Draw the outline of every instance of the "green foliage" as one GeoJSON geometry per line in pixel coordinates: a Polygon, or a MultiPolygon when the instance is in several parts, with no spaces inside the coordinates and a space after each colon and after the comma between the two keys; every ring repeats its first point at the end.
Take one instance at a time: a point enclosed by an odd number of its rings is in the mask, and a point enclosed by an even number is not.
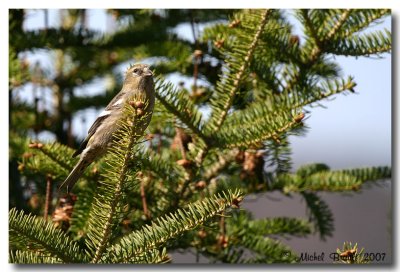
{"type": "Polygon", "coordinates": [[[106,166],[104,170],[104,179],[101,179],[99,188],[97,190],[92,203],[92,207],[88,216],[87,246],[93,255],[93,262],[98,262],[102,254],[109,243],[112,229],[121,219],[120,213],[122,212],[124,203],[124,193],[129,187],[136,186],[136,179],[130,180],[129,176],[135,176],[129,173],[138,167],[129,165],[130,158],[135,152],[134,147],[141,136],[139,133],[141,122],[148,116],[138,116],[135,110],[130,106],[126,106],[119,125],[120,127],[115,136],[116,140],[115,139],[105,162],[106,166]],[[133,124],[128,123],[130,117],[133,124]]]}
{"type": "Polygon", "coordinates": [[[225,125],[219,132],[214,135],[213,139],[216,143],[214,145],[225,148],[257,146],[265,141],[269,140],[274,137],[278,137],[286,131],[298,127],[299,123],[296,119],[297,115],[285,112],[276,112],[276,115],[266,115],[263,119],[259,119],[257,123],[242,123],[239,125],[225,125]]]}
{"type": "MultiPolygon", "coordinates": [[[[292,173],[290,136],[306,135],[307,107],[319,105],[340,94],[354,93],[357,85],[353,76],[342,76],[341,68],[333,56],[378,56],[391,50],[391,36],[388,30],[370,32],[369,28],[391,13],[387,10],[297,10],[295,14],[304,28],[304,38],[295,35],[284,11],[276,10],[111,10],[106,11],[115,19],[116,29],[105,34],[88,29],[85,23],[86,10],[66,10],[61,13],[61,27],[25,31],[23,27],[25,10],[10,10],[10,49],[9,58],[10,82],[10,165],[15,166],[12,177],[13,192],[22,192],[19,173],[43,201],[47,196],[53,223],[42,218],[48,216],[42,206],[25,208],[38,214],[27,215],[14,209],[10,210],[10,263],[160,263],[171,262],[168,252],[191,248],[212,262],[239,263],[297,263],[297,254],[281,241],[281,237],[306,237],[313,231],[325,239],[334,233],[334,219],[329,207],[317,193],[323,191],[357,191],[368,181],[391,178],[390,167],[331,170],[324,164],[305,165],[292,173]],[[90,166],[74,189],[75,202],[66,204],[63,196],[51,193],[53,187],[67,176],[76,162],[71,156],[78,140],[71,134],[73,115],[82,110],[103,107],[121,88],[122,77],[117,71],[132,59],[149,62],[156,74],[156,106],[146,135],[139,135],[137,127],[141,119],[130,105],[124,108],[132,123],[122,119],[116,139],[105,158],[90,166]],[[284,217],[254,219],[249,211],[237,209],[245,194],[267,193],[275,190],[288,195],[301,194],[309,216],[305,219],[284,217]],[[19,100],[17,90],[28,82],[38,90],[48,90],[55,105],[49,112],[38,107],[46,100],[35,93],[34,105],[19,100]],[[34,52],[39,49],[51,55],[54,66],[49,70],[31,64],[22,58],[20,52],[34,52]],[[92,96],[80,91],[100,79],[105,79],[104,92],[92,96]],[[192,29],[193,42],[174,33],[174,28],[185,23],[192,29]],[[55,135],[57,142],[44,144],[29,139],[45,131],[55,135]],[[167,80],[172,74],[193,80],[193,85],[185,89],[185,82],[175,86],[167,80]],[[200,22],[207,24],[203,32],[198,31],[200,22]],[[43,177],[52,182],[46,189],[43,177]]],[[[21,194],[18,198],[12,193],[10,203],[27,203],[21,194]]],[[[32,193],[29,203],[35,200],[32,193]]]]}
{"type": "Polygon", "coordinates": [[[359,33],[368,26],[375,22],[380,20],[384,16],[390,14],[390,10],[361,10],[330,10],[330,12],[325,12],[322,10],[302,10],[298,12],[298,17],[306,26],[305,32],[313,39],[310,42],[314,43],[318,49],[331,53],[339,55],[356,56],[379,54],[383,52],[387,52],[391,47],[391,36],[389,31],[378,31],[367,34],[359,33]]]}
{"type": "Polygon", "coordinates": [[[266,159],[266,163],[268,168],[274,168],[273,172],[277,173],[277,174],[289,172],[292,167],[291,156],[291,151],[290,144],[286,135],[283,137],[277,138],[278,140],[267,141],[265,145],[267,150],[266,159]]]}
{"type": "Polygon", "coordinates": [[[274,263],[278,262],[289,263],[296,262],[296,253],[276,239],[277,235],[285,237],[296,236],[303,237],[312,232],[308,221],[300,219],[283,217],[259,219],[252,219],[251,215],[241,212],[239,213],[234,213],[226,219],[228,223],[227,234],[226,240],[228,241],[228,245],[225,250],[227,253],[226,261],[234,263],[274,263]],[[250,252],[250,254],[238,254],[244,248],[250,252]]]}
{"type": "Polygon", "coordinates": [[[297,263],[297,257],[295,253],[288,247],[284,245],[280,242],[269,238],[255,235],[247,235],[243,237],[243,245],[251,249],[255,253],[252,258],[247,261],[247,263],[266,263],[270,264],[279,262],[280,263],[297,263]]]}
{"type": "Polygon", "coordinates": [[[293,218],[277,217],[279,218],[269,218],[249,221],[247,224],[247,231],[260,235],[266,235],[277,234],[281,235],[286,234],[301,236],[305,236],[305,235],[310,233],[310,229],[309,224],[306,220],[301,220],[293,218]]]}
{"type": "MultiPolygon", "coordinates": [[[[105,254],[98,258],[94,257],[92,262],[115,263],[157,263],[169,261],[165,248],[160,251],[157,249],[173,238],[177,238],[185,232],[194,229],[233,205],[237,205],[243,198],[241,191],[229,192],[214,196],[197,203],[189,204],[186,209],[179,209],[174,213],[156,219],[152,225],[148,225],[139,230],[127,235],[115,243],[103,248],[105,254]]],[[[13,249],[10,253],[10,260],[15,263],[70,263],[87,262],[89,258],[93,258],[92,253],[82,249],[63,232],[41,219],[26,215],[13,209],[10,213],[10,242],[13,249]],[[40,250],[45,252],[39,255],[40,250]]],[[[88,235],[87,239],[92,243],[97,241],[95,237],[88,235]]],[[[110,211],[107,215],[115,217],[110,211]]],[[[104,237],[105,233],[96,233],[104,237]]],[[[101,249],[103,245],[94,245],[101,249]]],[[[106,226],[102,229],[106,231],[106,226]]]]}
{"type": "MultiPolygon", "coordinates": [[[[73,150],[70,148],[57,142],[45,144],[35,142],[28,144],[25,140],[25,148],[28,147],[22,155],[22,159],[19,163],[19,169],[25,176],[38,181],[37,186],[44,189],[45,187],[45,178],[49,177],[53,180],[63,180],[67,177],[69,172],[73,169],[74,165],[77,161],[77,158],[72,158],[73,150]]],[[[77,187],[82,190],[87,192],[78,205],[84,203],[83,199],[92,197],[90,192],[88,192],[85,188],[91,183],[87,181],[90,181],[94,183],[88,186],[92,186],[95,185],[99,178],[98,172],[94,171],[99,166],[95,164],[88,167],[88,171],[83,174],[81,179],[82,181],[77,187]]]]}
{"type": "MultiPolygon", "coordinates": [[[[80,192],[88,194],[83,202],[91,202],[91,206],[86,217],[87,222],[85,226],[79,226],[79,220],[77,227],[86,232],[84,239],[85,245],[83,249],[59,229],[43,220],[30,216],[25,216],[22,211],[18,214],[14,209],[10,213],[10,241],[15,248],[32,250],[32,252],[16,251],[10,251],[10,259],[17,263],[50,262],[89,262],[96,263],[100,262],[111,263],[127,263],[164,262],[168,261],[165,248],[159,252],[158,248],[172,238],[179,236],[186,231],[196,228],[233,205],[238,205],[243,197],[240,191],[224,193],[204,200],[189,206],[186,210],[179,209],[174,213],[158,219],[151,226],[145,226],[140,230],[132,233],[121,239],[116,239],[117,227],[124,217],[124,207],[129,191],[135,189],[137,178],[131,178],[137,170],[137,166],[132,165],[131,157],[135,157],[136,149],[139,140],[142,135],[138,134],[143,119],[147,117],[146,115],[139,116],[136,110],[129,106],[125,106],[124,115],[131,118],[121,118],[118,130],[115,134],[115,139],[105,160],[104,179],[101,179],[92,200],[90,200],[90,194],[87,190],[80,192]],[[37,255],[36,250],[44,250],[45,255],[37,255]],[[46,241],[47,237],[51,241],[46,241]],[[57,258],[48,258],[53,256],[57,258]]],[[[62,147],[53,145],[53,150],[42,144],[36,143],[29,145],[51,160],[57,162],[60,167],[67,168],[66,164],[60,162],[60,158],[57,154],[62,147]]],[[[82,208],[86,203],[77,207],[82,209],[78,215],[85,215],[82,208]]],[[[70,149],[64,148],[63,153],[69,153],[70,149]]],[[[36,162],[32,166],[41,164],[36,162]]]]}
{"type": "Polygon", "coordinates": [[[25,254],[20,252],[15,254],[13,258],[19,262],[29,257],[34,258],[38,258],[55,257],[48,259],[53,261],[55,260],[64,262],[65,263],[78,263],[87,262],[86,256],[80,252],[78,245],[74,242],[63,232],[59,229],[56,228],[50,223],[31,215],[25,215],[23,211],[17,211],[13,208],[9,213],[9,225],[10,243],[11,249],[28,250],[38,254],[25,254]],[[42,251],[42,255],[38,253],[42,251]]]}
{"type": "Polygon", "coordinates": [[[195,134],[203,138],[205,138],[201,129],[202,123],[202,114],[194,104],[189,97],[188,93],[183,90],[176,90],[171,83],[166,83],[162,80],[158,80],[156,86],[156,96],[167,110],[175,116],[195,134]]]}
{"type": "Polygon", "coordinates": [[[140,256],[146,253],[146,251],[158,248],[163,244],[172,238],[178,237],[184,232],[193,229],[198,226],[203,224],[209,219],[219,214],[232,205],[232,203],[237,203],[242,200],[243,194],[239,191],[232,192],[228,191],[228,193],[223,195],[219,194],[197,203],[189,204],[186,209],[178,209],[175,213],[159,218],[150,225],[146,226],[139,231],[134,232],[129,235],[124,237],[116,244],[111,247],[105,257],[104,262],[110,260],[114,263],[127,263],[134,256],[140,256]]]}
{"type": "Polygon", "coordinates": [[[72,169],[77,160],[72,158],[73,150],[68,147],[55,142],[50,144],[34,143],[30,144],[30,152],[25,155],[22,162],[24,166],[24,174],[29,175],[36,175],[39,173],[47,173],[53,175],[56,179],[61,179],[65,178],[72,169]]]}
{"type": "Polygon", "coordinates": [[[185,179],[185,172],[183,168],[170,161],[168,157],[163,156],[151,150],[141,150],[140,152],[136,153],[134,159],[139,158],[142,164],[142,170],[150,171],[159,176],[161,176],[168,172],[168,174],[165,178],[166,183],[172,185],[176,184],[180,181],[185,179]]]}
{"type": "MultiPolygon", "coordinates": [[[[249,16],[237,16],[241,18],[235,18],[237,21],[241,19],[241,26],[243,29],[239,34],[239,39],[231,39],[230,50],[226,51],[222,48],[221,53],[224,57],[225,65],[230,68],[223,70],[223,74],[220,75],[220,80],[216,83],[215,94],[211,99],[210,104],[213,111],[207,126],[206,131],[215,132],[220,128],[226,117],[229,109],[231,108],[234,98],[240,87],[241,82],[248,73],[247,69],[253,55],[258,42],[263,31],[268,31],[268,27],[266,30],[267,18],[270,11],[258,10],[247,14],[249,16]]],[[[225,37],[221,37],[221,40],[225,41],[225,37]]],[[[219,31],[219,33],[225,33],[220,31],[219,31]]]]}
{"type": "Polygon", "coordinates": [[[315,228],[315,232],[319,233],[321,239],[324,240],[329,236],[333,236],[334,226],[334,222],[333,215],[328,206],[317,194],[309,192],[303,192],[300,194],[304,197],[307,207],[310,221],[314,223],[315,228]]]}
{"type": "Polygon", "coordinates": [[[69,228],[69,232],[73,233],[74,239],[78,240],[85,237],[88,232],[89,224],[88,218],[91,213],[92,209],[94,208],[93,204],[95,195],[95,188],[98,184],[94,182],[88,182],[79,187],[79,193],[78,199],[74,205],[74,210],[71,217],[71,227],[69,228]]]}
{"type": "Polygon", "coordinates": [[[18,86],[22,84],[29,79],[29,74],[27,70],[28,67],[19,62],[17,55],[14,49],[10,47],[9,56],[9,87],[14,86],[18,86]]]}
{"type": "Polygon", "coordinates": [[[337,248],[337,260],[335,260],[336,263],[353,264],[367,264],[371,262],[368,253],[364,253],[364,248],[361,248],[361,250],[359,250],[358,243],[352,244],[352,242],[344,242],[343,245],[342,249],[337,248]]]}
{"type": "Polygon", "coordinates": [[[21,264],[57,264],[62,262],[58,259],[54,257],[44,256],[37,253],[26,251],[22,251],[16,250],[18,251],[11,251],[9,255],[9,261],[10,263],[21,264]]]}
{"type": "Polygon", "coordinates": [[[328,48],[327,51],[334,54],[339,55],[351,56],[370,55],[379,53],[386,52],[391,49],[391,33],[387,30],[383,31],[377,31],[374,33],[359,35],[356,37],[351,36],[338,42],[337,47],[332,49],[328,48]]]}
{"type": "Polygon", "coordinates": [[[343,170],[329,171],[329,167],[324,164],[312,164],[310,165],[306,165],[299,168],[296,174],[283,173],[277,175],[273,187],[275,189],[281,189],[286,192],[307,191],[337,191],[358,190],[365,181],[375,180],[389,178],[391,177],[391,169],[387,167],[376,167],[356,169],[343,170]]]}

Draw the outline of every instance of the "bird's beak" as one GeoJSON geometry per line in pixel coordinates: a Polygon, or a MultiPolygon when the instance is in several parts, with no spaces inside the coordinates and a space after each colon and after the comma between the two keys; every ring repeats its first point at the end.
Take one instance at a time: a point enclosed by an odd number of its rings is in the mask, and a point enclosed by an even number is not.
{"type": "Polygon", "coordinates": [[[148,77],[153,76],[153,72],[147,67],[145,67],[143,71],[143,75],[146,77],[148,77]]]}

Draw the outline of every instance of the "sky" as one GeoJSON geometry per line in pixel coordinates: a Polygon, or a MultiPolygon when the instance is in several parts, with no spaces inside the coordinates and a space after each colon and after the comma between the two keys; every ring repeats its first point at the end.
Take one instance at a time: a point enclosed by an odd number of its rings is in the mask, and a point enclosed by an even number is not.
{"type": "MultiPolygon", "coordinates": [[[[357,59],[348,57],[334,57],[342,68],[342,75],[353,75],[357,84],[356,94],[346,95],[337,95],[333,101],[326,101],[322,103],[326,108],[319,107],[307,108],[310,112],[307,116],[306,124],[310,128],[305,137],[291,137],[293,156],[293,168],[297,169],[300,165],[315,162],[322,162],[328,164],[332,169],[349,168],[369,166],[391,165],[391,54],[385,54],[380,58],[370,58],[362,57],[357,59]]],[[[90,109],[85,111],[78,112],[74,117],[73,129],[75,134],[82,138],[86,135],[87,130],[95,119],[101,110],[90,109]],[[82,117],[86,118],[86,123],[82,126],[82,117]]],[[[105,32],[110,31],[115,25],[103,9],[89,10],[88,17],[88,27],[105,32]]],[[[32,10],[28,14],[24,27],[28,29],[42,28],[44,24],[43,10],[32,10]]],[[[39,61],[49,68],[52,64],[50,59],[44,52],[36,52],[27,56],[32,62],[39,61]]],[[[102,90],[103,80],[98,80],[78,92],[95,94],[102,90]]],[[[182,24],[175,29],[178,34],[192,40],[189,24],[182,24]]],[[[294,32],[303,37],[301,26],[295,19],[291,10],[287,10],[290,20],[294,25],[294,32]]],[[[50,26],[57,26],[59,22],[57,10],[50,10],[49,15],[50,26]]],[[[21,90],[21,96],[29,100],[32,99],[31,86],[21,90]]],[[[391,19],[389,16],[382,24],[378,25],[374,29],[386,28],[391,30],[391,19]]],[[[40,138],[49,140],[53,139],[52,135],[45,133],[40,138]]],[[[175,84],[181,79],[175,75],[169,78],[175,84]]]]}
{"type": "MultiPolygon", "coordinates": [[[[294,168],[304,163],[315,162],[324,162],[334,169],[380,165],[391,165],[391,60],[391,54],[384,54],[382,59],[363,57],[359,58],[338,56],[334,58],[341,65],[343,75],[353,75],[357,84],[355,89],[357,94],[335,96],[335,100],[321,103],[328,108],[311,108],[311,115],[305,123],[311,128],[305,137],[292,137],[292,141],[294,168]]],[[[374,30],[386,28],[391,30],[391,18],[389,17],[381,24],[370,29],[374,30]]],[[[295,31],[302,36],[300,25],[294,21],[296,26],[295,31]]]]}

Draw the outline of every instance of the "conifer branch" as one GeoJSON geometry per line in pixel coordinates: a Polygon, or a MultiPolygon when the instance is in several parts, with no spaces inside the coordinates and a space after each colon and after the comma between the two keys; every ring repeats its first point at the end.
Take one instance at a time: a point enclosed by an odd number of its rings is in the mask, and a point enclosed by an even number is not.
{"type": "Polygon", "coordinates": [[[276,240],[266,237],[258,235],[253,235],[245,234],[241,239],[241,244],[253,252],[257,254],[255,258],[249,260],[250,263],[253,263],[257,260],[258,263],[273,263],[277,262],[284,263],[296,263],[298,258],[296,254],[287,246],[276,240]]]}
{"type": "Polygon", "coordinates": [[[9,213],[9,224],[10,244],[21,249],[29,249],[33,251],[45,250],[49,257],[53,257],[61,259],[65,263],[80,263],[85,262],[87,258],[82,252],[77,243],[73,241],[63,232],[59,229],[55,228],[53,224],[31,215],[25,215],[22,211],[18,211],[15,209],[11,209],[9,213]]]}
{"type": "Polygon", "coordinates": [[[166,248],[165,247],[159,250],[157,249],[152,249],[139,256],[136,256],[132,257],[128,263],[139,264],[160,264],[167,263],[171,261],[171,259],[167,252],[166,248]]]}
{"type": "Polygon", "coordinates": [[[238,70],[233,81],[233,85],[228,92],[228,98],[222,106],[220,115],[215,117],[214,116],[215,120],[210,121],[214,123],[213,128],[214,132],[218,131],[222,125],[226,117],[231,106],[236,93],[244,76],[252,58],[256,48],[256,46],[259,40],[267,22],[267,18],[271,10],[266,10],[262,15],[262,17],[256,32],[248,49],[247,53],[244,58],[241,66],[238,70]]]}
{"type": "Polygon", "coordinates": [[[186,160],[186,151],[183,144],[182,135],[182,128],[180,128],[176,126],[175,128],[176,136],[177,136],[179,149],[181,153],[182,159],[186,160]]]}
{"type": "Polygon", "coordinates": [[[305,178],[319,172],[328,171],[330,170],[329,166],[323,163],[311,163],[313,164],[308,164],[300,166],[296,172],[296,176],[297,175],[302,178],[305,178]]]}
{"type": "Polygon", "coordinates": [[[74,204],[74,209],[71,218],[71,225],[69,229],[70,232],[75,233],[80,237],[84,236],[88,233],[89,223],[90,223],[88,219],[90,215],[97,206],[93,205],[95,197],[95,193],[98,183],[88,182],[80,191],[79,196],[77,200],[74,204]]]}
{"type": "Polygon", "coordinates": [[[161,102],[165,108],[175,116],[191,130],[197,136],[206,141],[207,141],[207,137],[206,137],[201,129],[202,125],[202,114],[197,108],[184,91],[175,89],[171,83],[164,83],[164,81],[159,78],[156,82],[156,90],[155,94],[157,99],[161,102]]]}
{"type": "Polygon", "coordinates": [[[289,93],[293,90],[295,86],[299,85],[299,82],[303,76],[306,70],[311,67],[317,62],[322,53],[323,43],[320,38],[317,30],[314,26],[309,10],[303,9],[297,12],[300,19],[303,23],[305,27],[305,31],[308,36],[307,43],[304,47],[303,51],[308,51],[302,62],[302,64],[299,68],[299,70],[296,69],[294,70],[290,80],[288,80],[283,93],[289,93]]]}
{"type": "Polygon", "coordinates": [[[263,120],[257,120],[257,126],[253,123],[249,123],[242,125],[233,125],[225,126],[213,138],[216,146],[225,148],[244,147],[257,146],[261,143],[269,139],[276,137],[280,134],[285,132],[299,125],[302,118],[304,118],[304,115],[291,116],[291,115],[284,112],[280,112],[275,115],[266,116],[263,120]]]}
{"type": "Polygon", "coordinates": [[[311,232],[311,227],[308,221],[306,220],[294,218],[282,217],[276,217],[272,218],[260,219],[248,221],[247,232],[248,232],[264,236],[267,235],[278,235],[276,234],[285,235],[304,236],[311,232]]]}
{"type": "Polygon", "coordinates": [[[338,40],[335,45],[329,46],[326,51],[337,55],[354,56],[370,55],[383,53],[391,51],[391,35],[389,31],[385,29],[384,31],[377,31],[373,33],[363,34],[356,36],[351,36],[344,39],[338,40]]]}
{"type": "MultiPolygon", "coordinates": [[[[29,144],[29,148],[34,151],[23,159],[24,171],[25,173],[29,174],[29,172],[50,174],[56,178],[54,179],[60,179],[65,178],[72,169],[76,163],[76,159],[72,157],[73,150],[66,146],[60,144],[56,142],[51,144],[33,143],[29,144]]],[[[92,179],[94,175],[91,171],[87,171],[82,175],[86,179],[92,179]]]]}
{"type": "Polygon", "coordinates": [[[388,167],[380,167],[364,168],[349,170],[345,170],[329,171],[329,168],[323,164],[303,165],[295,174],[284,173],[277,175],[274,184],[273,189],[282,189],[286,192],[320,191],[341,191],[358,190],[363,183],[369,180],[377,180],[391,177],[391,169],[388,167]]]}
{"type": "Polygon", "coordinates": [[[300,192],[305,199],[308,210],[310,222],[314,222],[315,231],[319,233],[321,239],[324,240],[329,236],[332,236],[334,229],[334,220],[333,215],[329,207],[317,194],[309,192],[300,192]]]}
{"type": "Polygon", "coordinates": [[[272,96],[267,100],[263,100],[254,102],[251,107],[246,108],[242,110],[237,110],[230,115],[226,120],[225,125],[243,125],[247,124],[250,126],[266,118],[266,116],[277,115],[277,112],[286,109],[287,111],[299,109],[303,107],[328,98],[336,94],[344,93],[346,91],[353,92],[356,85],[351,76],[346,80],[334,80],[323,82],[318,86],[311,87],[306,90],[292,90],[293,96],[289,93],[283,93],[278,96],[272,96]]]}
{"type": "Polygon", "coordinates": [[[264,157],[267,167],[270,168],[275,167],[273,173],[281,174],[282,173],[288,173],[291,169],[292,165],[291,156],[291,152],[290,143],[288,139],[288,134],[284,134],[276,140],[275,139],[265,142],[266,155],[264,157]]]}
{"type": "MultiPolygon", "coordinates": [[[[134,147],[141,136],[141,122],[147,117],[140,114],[133,106],[125,105],[124,114],[129,117],[120,119],[120,129],[115,133],[113,145],[110,149],[109,156],[106,160],[106,164],[108,167],[105,171],[105,179],[102,184],[98,189],[97,195],[94,200],[92,209],[89,215],[88,238],[88,247],[94,251],[91,263],[95,263],[99,262],[110,241],[110,236],[118,218],[118,212],[121,208],[121,200],[123,192],[123,188],[129,185],[128,178],[128,173],[131,169],[130,161],[133,156],[134,147]]],[[[137,97],[131,97],[132,101],[141,100],[137,97]]]]}
{"type": "Polygon", "coordinates": [[[268,15],[272,12],[269,10],[265,10],[261,15],[261,16],[256,29],[253,29],[255,22],[251,21],[248,26],[249,31],[254,31],[254,36],[250,39],[246,36],[242,34],[241,38],[245,39],[248,44],[239,44],[238,42],[233,50],[232,60],[226,55],[226,60],[230,67],[230,70],[226,76],[221,76],[216,88],[217,94],[210,103],[211,103],[213,111],[209,120],[204,129],[207,132],[206,135],[205,145],[199,149],[195,157],[195,160],[198,166],[201,165],[211,146],[216,144],[213,138],[215,132],[219,131],[226,118],[231,107],[235,96],[242,82],[246,75],[246,72],[254,55],[258,43],[267,23],[268,15]]]}
{"type": "Polygon", "coordinates": [[[350,9],[346,9],[341,15],[339,19],[330,31],[326,36],[324,39],[324,41],[329,42],[330,39],[334,37],[334,36],[337,32],[343,25],[346,21],[350,15],[351,14],[351,10],[350,9]]]}
{"type": "Polygon", "coordinates": [[[204,200],[191,204],[185,209],[179,209],[175,212],[156,219],[151,226],[147,225],[140,230],[135,231],[121,239],[120,241],[109,248],[106,255],[103,259],[104,262],[111,261],[121,263],[129,263],[132,258],[141,256],[148,251],[159,247],[169,240],[179,236],[183,233],[203,224],[209,219],[219,214],[232,205],[237,205],[243,198],[243,193],[237,190],[234,192],[229,191],[226,193],[218,194],[204,200]]]}
{"type": "Polygon", "coordinates": [[[344,30],[338,33],[341,38],[349,37],[353,34],[359,32],[369,26],[374,22],[379,19],[390,14],[390,9],[375,9],[371,10],[365,9],[361,9],[363,10],[353,10],[351,18],[353,19],[350,23],[349,19],[346,23],[346,27],[342,29],[344,30]]]}
{"type": "Polygon", "coordinates": [[[371,263],[371,258],[365,257],[369,255],[367,255],[364,250],[364,248],[359,249],[358,245],[356,242],[353,246],[352,242],[345,242],[343,243],[343,247],[341,250],[337,248],[336,252],[339,256],[338,260],[333,263],[352,264],[367,264],[371,263]]]}
{"type": "Polygon", "coordinates": [[[172,188],[176,188],[176,186],[186,180],[187,176],[185,171],[182,166],[177,165],[175,161],[171,161],[171,158],[163,156],[149,149],[145,150],[141,149],[131,159],[132,164],[136,160],[140,160],[142,168],[142,171],[146,170],[160,177],[162,177],[168,187],[172,188]],[[168,172],[168,175],[164,174],[168,172]]]}
{"type": "MultiPolygon", "coordinates": [[[[47,157],[53,162],[54,162],[59,166],[64,169],[66,173],[71,170],[74,166],[72,162],[70,163],[67,162],[60,157],[60,150],[58,149],[65,149],[62,151],[71,150],[68,148],[60,146],[56,143],[51,144],[50,146],[46,144],[38,143],[33,143],[29,145],[29,147],[35,150],[37,150],[47,157]]],[[[72,157],[72,153],[71,151],[71,156],[69,157],[72,157]]]]}
{"type": "Polygon", "coordinates": [[[315,29],[312,21],[311,20],[308,10],[303,9],[299,11],[301,12],[300,13],[306,28],[309,32],[311,38],[314,40],[315,44],[311,50],[311,53],[308,59],[308,65],[316,61],[321,53],[321,42],[316,29],[315,29]]]}
{"type": "Polygon", "coordinates": [[[200,166],[203,162],[209,150],[209,147],[208,146],[204,146],[204,147],[200,149],[196,155],[195,160],[198,166],[200,166]]]}
{"type": "Polygon", "coordinates": [[[231,162],[233,161],[239,152],[240,151],[236,148],[230,150],[226,153],[220,154],[217,156],[217,160],[214,163],[210,165],[205,167],[204,179],[209,180],[214,177],[218,175],[221,171],[223,169],[231,162]]]}
{"type": "Polygon", "coordinates": [[[371,167],[369,168],[359,168],[340,170],[338,170],[333,172],[341,173],[353,176],[363,181],[364,182],[374,180],[384,179],[391,178],[392,176],[392,169],[389,167],[371,167]]]}
{"type": "Polygon", "coordinates": [[[52,195],[51,197],[52,179],[51,175],[47,175],[46,178],[46,194],[45,201],[44,216],[44,220],[47,221],[47,219],[51,203],[52,195]]]}
{"type": "MultiPolygon", "coordinates": [[[[91,263],[97,263],[101,257],[109,241],[109,238],[111,233],[112,221],[115,214],[117,205],[119,202],[122,192],[122,184],[121,184],[124,179],[127,172],[127,168],[125,164],[122,170],[121,175],[119,181],[116,185],[115,190],[115,196],[113,200],[110,204],[110,209],[108,212],[107,217],[105,221],[105,225],[103,227],[101,235],[101,239],[98,243],[96,250],[96,251],[92,260],[91,263]]],[[[125,156],[125,160],[129,157],[125,156]]],[[[132,148],[132,145],[130,145],[130,148],[132,148]]]]}
{"type": "Polygon", "coordinates": [[[143,209],[143,213],[146,218],[150,218],[150,214],[147,206],[147,202],[146,197],[145,188],[143,180],[141,180],[140,183],[140,192],[142,203],[143,209]]]}
{"type": "Polygon", "coordinates": [[[17,251],[10,251],[9,254],[9,263],[20,264],[53,264],[62,263],[62,260],[58,258],[50,256],[42,255],[40,253],[36,252],[20,250],[15,250],[17,251]]]}

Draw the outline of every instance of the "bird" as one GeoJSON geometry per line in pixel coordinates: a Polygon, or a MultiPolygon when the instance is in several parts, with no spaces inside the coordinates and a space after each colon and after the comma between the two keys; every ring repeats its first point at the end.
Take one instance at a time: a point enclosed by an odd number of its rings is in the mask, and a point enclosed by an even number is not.
{"type": "Polygon", "coordinates": [[[147,64],[134,64],[129,67],[125,73],[125,77],[121,91],[116,95],[99,115],[89,129],[87,137],[82,142],[79,148],[73,153],[72,157],[80,156],[79,160],[65,180],[59,187],[60,190],[65,187],[68,194],[90,164],[95,160],[103,156],[107,151],[107,149],[113,141],[113,135],[119,128],[118,122],[122,117],[124,106],[133,96],[137,96],[145,100],[143,111],[145,116],[138,126],[139,131],[135,131],[136,134],[142,134],[150,122],[155,102],[155,97],[153,73],[147,64]]]}

